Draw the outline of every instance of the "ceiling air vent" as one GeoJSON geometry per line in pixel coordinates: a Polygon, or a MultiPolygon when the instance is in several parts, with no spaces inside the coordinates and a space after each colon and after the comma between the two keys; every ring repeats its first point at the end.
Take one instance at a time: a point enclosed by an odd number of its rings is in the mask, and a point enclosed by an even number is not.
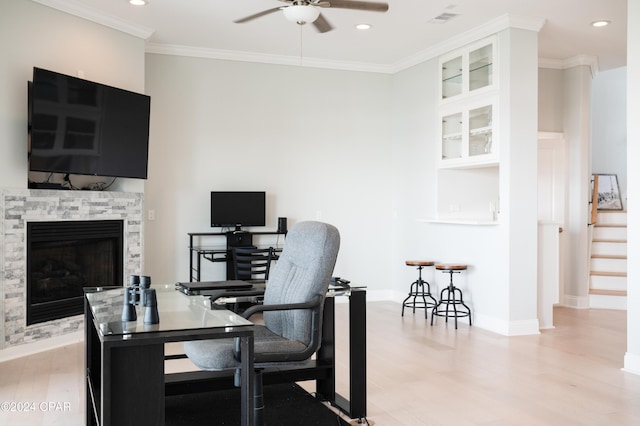
{"type": "Polygon", "coordinates": [[[441,24],[445,23],[454,18],[458,16],[458,14],[445,12],[441,14],[430,20],[429,23],[440,24],[441,24]]]}

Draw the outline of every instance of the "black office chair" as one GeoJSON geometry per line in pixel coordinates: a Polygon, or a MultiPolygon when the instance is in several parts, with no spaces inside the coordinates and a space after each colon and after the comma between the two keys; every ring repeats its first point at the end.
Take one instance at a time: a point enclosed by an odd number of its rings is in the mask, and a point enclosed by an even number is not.
{"type": "Polygon", "coordinates": [[[251,247],[233,247],[232,252],[235,279],[242,280],[268,280],[271,264],[275,257],[273,247],[262,249],[251,247]]]}
{"type": "MultiPolygon", "coordinates": [[[[311,221],[297,223],[288,234],[287,241],[277,264],[273,267],[264,295],[264,304],[251,307],[244,312],[243,317],[248,318],[257,313],[263,313],[264,325],[256,325],[254,336],[254,361],[256,368],[254,394],[256,426],[262,424],[262,374],[260,368],[275,365],[285,368],[289,365],[296,365],[309,359],[320,348],[324,302],[338,253],[340,237],[336,228],[331,225],[311,221]]],[[[233,339],[186,341],[184,347],[185,353],[194,364],[204,370],[238,370],[242,354],[233,339]]]]}

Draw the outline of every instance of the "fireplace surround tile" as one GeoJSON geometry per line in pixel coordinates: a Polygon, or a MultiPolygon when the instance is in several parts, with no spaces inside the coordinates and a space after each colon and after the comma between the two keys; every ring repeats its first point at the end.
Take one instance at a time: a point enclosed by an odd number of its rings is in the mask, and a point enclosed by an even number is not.
{"type": "Polygon", "coordinates": [[[83,325],[82,315],[26,326],[26,223],[33,221],[78,220],[124,220],[124,276],[140,273],[143,269],[143,194],[106,191],[72,191],[9,189],[0,189],[0,317],[3,321],[0,325],[0,349],[38,341],[48,338],[78,331],[83,325]]]}

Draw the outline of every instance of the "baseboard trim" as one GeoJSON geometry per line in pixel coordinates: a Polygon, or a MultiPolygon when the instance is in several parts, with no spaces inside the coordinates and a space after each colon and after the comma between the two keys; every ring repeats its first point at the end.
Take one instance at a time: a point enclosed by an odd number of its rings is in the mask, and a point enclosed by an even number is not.
{"type": "Polygon", "coordinates": [[[0,362],[3,362],[47,351],[72,344],[80,343],[84,341],[84,330],[79,330],[72,333],[66,334],[45,339],[34,342],[11,347],[1,350],[0,351],[0,362]]]}
{"type": "Polygon", "coordinates": [[[622,369],[622,371],[630,373],[637,375],[640,375],[640,355],[626,352],[624,358],[624,366],[622,369]]]}
{"type": "Polygon", "coordinates": [[[566,295],[566,293],[563,297],[562,304],[567,307],[579,309],[589,309],[589,296],[580,296],[566,295]]]}
{"type": "Polygon", "coordinates": [[[506,336],[510,336],[533,335],[540,334],[540,330],[539,321],[536,319],[517,321],[505,321],[483,315],[474,315],[475,322],[474,326],[506,336]]]}

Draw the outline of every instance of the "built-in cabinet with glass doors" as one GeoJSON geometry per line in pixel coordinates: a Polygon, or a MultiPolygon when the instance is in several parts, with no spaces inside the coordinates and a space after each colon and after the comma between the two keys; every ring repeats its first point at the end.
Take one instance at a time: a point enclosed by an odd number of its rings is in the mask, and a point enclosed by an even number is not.
{"type": "Polygon", "coordinates": [[[489,37],[466,46],[442,56],[439,61],[440,71],[440,133],[438,164],[439,168],[438,189],[438,216],[448,218],[462,218],[466,221],[496,223],[499,206],[498,183],[499,170],[498,143],[498,105],[497,50],[495,37],[489,37]]]}

